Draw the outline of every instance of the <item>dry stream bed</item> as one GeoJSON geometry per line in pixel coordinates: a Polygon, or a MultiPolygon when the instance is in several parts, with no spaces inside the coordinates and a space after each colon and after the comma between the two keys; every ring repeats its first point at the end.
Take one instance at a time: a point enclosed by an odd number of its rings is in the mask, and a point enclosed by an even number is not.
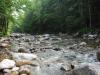
{"type": "Polygon", "coordinates": [[[90,42],[86,42],[88,41],[81,39],[83,38],[74,38],[71,36],[66,34],[58,35],[48,34],[38,35],[34,35],[17,33],[13,33],[8,37],[2,37],[0,41],[0,75],[100,75],[100,64],[99,59],[100,61],[100,57],[99,42],[96,47],[94,40],[95,39],[89,39],[90,42]]]}

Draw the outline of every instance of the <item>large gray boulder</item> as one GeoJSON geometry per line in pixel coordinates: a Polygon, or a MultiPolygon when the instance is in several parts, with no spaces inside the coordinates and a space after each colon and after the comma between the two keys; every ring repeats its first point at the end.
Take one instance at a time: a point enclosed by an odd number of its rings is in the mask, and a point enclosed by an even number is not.
{"type": "Polygon", "coordinates": [[[97,63],[93,63],[92,65],[92,63],[87,65],[88,66],[81,67],[73,70],[67,73],[66,75],[100,75],[100,63],[98,61],[97,63]]]}

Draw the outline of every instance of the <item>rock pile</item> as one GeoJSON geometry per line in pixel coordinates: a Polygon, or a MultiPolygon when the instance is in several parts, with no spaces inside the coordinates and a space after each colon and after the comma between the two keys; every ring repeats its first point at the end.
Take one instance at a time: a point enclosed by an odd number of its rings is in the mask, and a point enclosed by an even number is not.
{"type": "MultiPolygon", "coordinates": [[[[87,42],[81,39],[82,40],[75,38],[75,39],[70,36],[66,35],[55,35],[51,34],[37,35],[23,34],[17,33],[13,33],[10,37],[2,38],[0,41],[0,75],[100,75],[100,69],[99,71],[100,63],[100,51],[98,51],[95,49],[91,47],[89,47],[87,42]]],[[[91,37],[92,39],[92,36],[89,36],[89,38],[91,37]]]]}
{"type": "MultiPolygon", "coordinates": [[[[7,59],[4,59],[4,60],[0,62],[0,69],[2,73],[3,71],[4,75],[20,75],[24,74],[27,75],[31,75],[32,70],[31,69],[29,62],[25,64],[22,64],[23,62],[17,62],[19,61],[15,62],[14,60],[7,59]],[[19,65],[17,64],[20,63],[19,65]]],[[[24,62],[25,63],[27,61],[24,62]]]]}

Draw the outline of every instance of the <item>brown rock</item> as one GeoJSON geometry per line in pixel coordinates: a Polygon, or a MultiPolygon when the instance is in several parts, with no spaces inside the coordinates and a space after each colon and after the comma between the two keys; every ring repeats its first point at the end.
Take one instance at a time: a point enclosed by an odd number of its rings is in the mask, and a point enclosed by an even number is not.
{"type": "Polygon", "coordinates": [[[9,53],[0,51],[0,62],[5,59],[11,59],[12,57],[9,53]]]}
{"type": "Polygon", "coordinates": [[[18,71],[10,71],[12,72],[8,73],[8,75],[19,75],[18,71]]]}
{"type": "Polygon", "coordinates": [[[1,42],[0,47],[5,48],[10,48],[12,46],[7,43],[2,43],[1,42]]]}
{"type": "Polygon", "coordinates": [[[16,61],[16,66],[17,66],[20,67],[18,66],[28,65],[32,65],[32,61],[26,60],[20,60],[16,61]]]}
{"type": "Polygon", "coordinates": [[[19,70],[19,75],[31,75],[31,66],[29,65],[23,65],[25,66],[21,66],[19,70]]]}

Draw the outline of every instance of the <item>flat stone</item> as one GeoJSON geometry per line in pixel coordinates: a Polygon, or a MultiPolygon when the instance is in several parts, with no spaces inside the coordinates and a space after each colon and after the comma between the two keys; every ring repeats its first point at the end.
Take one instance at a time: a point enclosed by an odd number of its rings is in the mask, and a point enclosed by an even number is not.
{"type": "Polygon", "coordinates": [[[35,61],[23,60],[19,60],[17,61],[16,62],[16,66],[20,67],[18,66],[29,65],[36,65],[37,67],[37,63],[32,63],[35,61]]]}
{"type": "Polygon", "coordinates": [[[12,55],[13,59],[18,60],[36,60],[38,58],[37,55],[30,53],[12,53],[12,55]]]}

